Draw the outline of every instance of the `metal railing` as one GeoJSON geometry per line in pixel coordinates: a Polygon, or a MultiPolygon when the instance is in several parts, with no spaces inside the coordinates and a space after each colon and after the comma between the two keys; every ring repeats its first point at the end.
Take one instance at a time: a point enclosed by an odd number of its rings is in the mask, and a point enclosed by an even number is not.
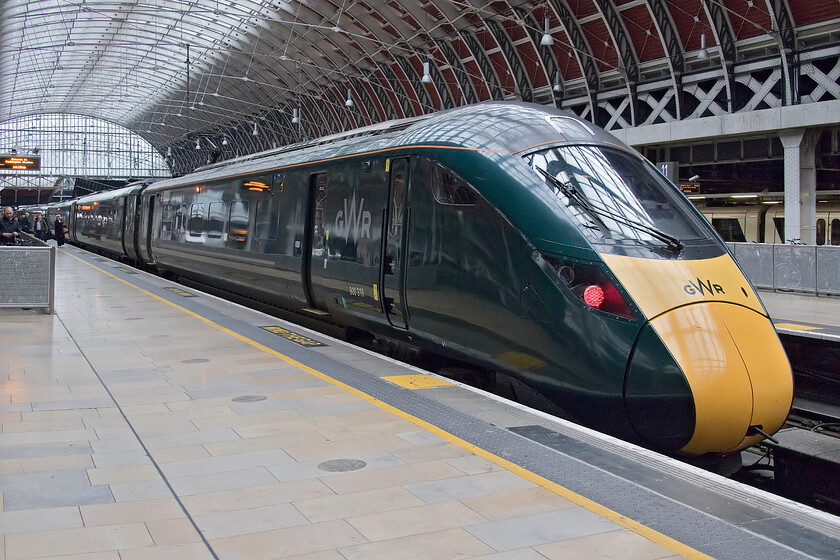
{"type": "Polygon", "coordinates": [[[22,234],[22,244],[7,246],[0,246],[0,308],[16,307],[25,308],[44,308],[46,313],[54,313],[55,262],[56,248],[26,234],[22,234]]]}
{"type": "Polygon", "coordinates": [[[728,243],[737,261],[749,279],[756,288],[800,292],[817,295],[840,295],[840,246],[782,245],[751,243],[728,243]]]}

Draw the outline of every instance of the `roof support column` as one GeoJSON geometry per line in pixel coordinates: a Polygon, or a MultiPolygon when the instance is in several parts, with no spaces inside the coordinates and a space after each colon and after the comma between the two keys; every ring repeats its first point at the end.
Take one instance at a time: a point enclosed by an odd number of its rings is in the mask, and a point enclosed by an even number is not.
{"type": "Polygon", "coordinates": [[[807,245],[816,245],[816,185],[815,148],[821,132],[819,129],[795,129],[780,132],[779,137],[784,149],[784,162],[785,242],[798,240],[807,245]]]}

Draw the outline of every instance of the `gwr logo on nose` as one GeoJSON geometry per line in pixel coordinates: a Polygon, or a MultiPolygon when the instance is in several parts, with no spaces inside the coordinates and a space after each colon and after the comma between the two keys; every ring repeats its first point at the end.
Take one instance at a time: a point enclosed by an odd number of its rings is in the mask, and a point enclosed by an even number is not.
{"type": "Polygon", "coordinates": [[[704,295],[725,294],[725,292],[720,284],[713,284],[711,280],[703,281],[699,278],[697,278],[697,283],[691,281],[683,287],[685,292],[690,295],[698,295],[696,294],[704,295]]]}

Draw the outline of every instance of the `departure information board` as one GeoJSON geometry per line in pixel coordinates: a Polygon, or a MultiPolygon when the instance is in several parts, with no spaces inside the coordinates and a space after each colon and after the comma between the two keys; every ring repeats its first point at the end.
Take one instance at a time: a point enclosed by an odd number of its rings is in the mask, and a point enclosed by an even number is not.
{"type": "Polygon", "coordinates": [[[34,155],[0,154],[0,170],[21,171],[39,171],[40,167],[41,159],[39,155],[34,155]]]}

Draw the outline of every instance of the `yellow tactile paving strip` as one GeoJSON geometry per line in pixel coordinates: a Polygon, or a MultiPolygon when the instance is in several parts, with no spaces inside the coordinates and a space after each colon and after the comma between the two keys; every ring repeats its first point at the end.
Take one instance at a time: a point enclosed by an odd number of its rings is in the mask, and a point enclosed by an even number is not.
{"type": "Polygon", "coordinates": [[[438,388],[442,387],[453,386],[451,382],[430,375],[418,374],[416,375],[409,375],[391,376],[381,377],[384,379],[395,384],[408,389],[419,389],[438,388]]]}

